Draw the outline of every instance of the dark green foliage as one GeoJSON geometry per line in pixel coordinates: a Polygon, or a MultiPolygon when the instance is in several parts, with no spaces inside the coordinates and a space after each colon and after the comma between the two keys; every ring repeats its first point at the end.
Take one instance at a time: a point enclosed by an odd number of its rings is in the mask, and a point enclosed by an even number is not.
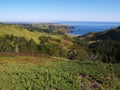
{"type": "Polygon", "coordinates": [[[60,43],[62,42],[58,39],[56,39],[49,37],[43,36],[39,38],[40,40],[40,44],[38,45],[38,49],[40,53],[46,53],[50,55],[62,57],[67,57],[68,59],[75,60],[81,60],[88,59],[87,56],[88,58],[88,54],[85,48],[82,44],[78,44],[77,42],[81,43],[80,42],[80,40],[76,42],[74,41],[73,40],[73,45],[69,47],[69,50],[65,50],[59,43],[60,43]],[[50,41],[54,41],[56,43],[51,43],[50,41]]]}
{"type": "Polygon", "coordinates": [[[29,40],[27,40],[23,37],[18,37],[11,35],[6,35],[5,37],[1,37],[0,40],[0,52],[15,52],[16,48],[16,44],[18,46],[18,50],[21,52],[35,52],[37,49],[37,45],[32,39],[28,41],[29,40]]]}
{"type": "Polygon", "coordinates": [[[20,26],[23,28],[29,29],[28,30],[33,32],[34,31],[44,32],[49,33],[53,31],[50,29],[45,29],[37,27],[33,27],[32,25],[28,24],[24,24],[20,26]]]}
{"type": "Polygon", "coordinates": [[[105,31],[104,32],[96,33],[95,36],[92,37],[91,40],[111,40],[120,41],[120,28],[118,26],[118,28],[105,31]]]}
{"type": "Polygon", "coordinates": [[[90,54],[93,54],[89,56],[92,56],[90,57],[95,59],[98,58],[100,60],[104,61],[102,62],[107,62],[116,63],[120,62],[120,29],[119,27],[114,29],[113,29],[98,33],[94,33],[96,34],[91,38],[90,39],[95,42],[89,45],[90,54]]]}
{"type": "Polygon", "coordinates": [[[86,50],[81,46],[73,44],[75,45],[71,46],[68,52],[68,58],[74,60],[87,60],[88,58],[88,54],[86,50]]]}
{"type": "Polygon", "coordinates": [[[89,44],[85,41],[80,40],[78,37],[74,37],[76,38],[73,38],[73,43],[82,47],[85,49],[87,49],[88,45],[89,44]]]}
{"type": "Polygon", "coordinates": [[[39,38],[40,40],[40,44],[38,45],[38,49],[40,53],[44,53],[55,56],[60,56],[61,57],[65,56],[65,51],[62,47],[62,45],[61,47],[59,43],[61,43],[61,40],[52,38],[50,37],[43,36],[39,38]],[[51,43],[50,41],[54,41],[56,43],[51,43]]]}
{"type": "MultiPolygon", "coordinates": [[[[40,42],[39,44],[36,44],[33,39],[29,40],[27,40],[23,37],[18,37],[11,35],[6,35],[5,37],[1,37],[0,40],[3,43],[0,43],[0,51],[3,52],[20,52],[20,53],[22,52],[31,53],[46,54],[54,56],[63,57],[64,57],[74,60],[81,60],[88,59],[87,56],[88,58],[88,54],[86,50],[86,49],[83,44],[80,40],[73,40],[73,44],[70,48],[69,46],[69,50],[65,49],[64,48],[61,44],[60,45],[61,41],[62,40],[54,38],[47,36],[42,36],[39,38],[40,42]]],[[[71,40],[68,38],[67,38],[67,39],[71,40]]]]}
{"type": "Polygon", "coordinates": [[[56,34],[63,35],[66,34],[62,31],[56,29],[54,25],[53,27],[51,26],[47,27],[49,28],[41,28],[37,26],[34,26],[30,24],[25,24],[21,25],[21,28],[25,28],[32,32],[36,31],[43,32],[51,34],[56,34]]]}
{"type": "MultiPolygon", "coordinates": [[[[15,47],[15,42],[12,41],[14,36],[12,34],[11,36],[7,35],[5,37],[1,37],[0,40],[0,51],[3,52],[12,51],[10,52],[14,51],[15,47]]],[[[16,41],[15,37],[14,40],[16,41]]]]}
{"type": "Polygon", "coordinates": [[[120,29],[119,31],[115,30],[117,31],[113,30],[111,30],[106,33],[102,35],[97,35],[96,33],[96,36],[95,36],[97,40],[106,40],[110,39],[118,41],[120,41],[120,29]]]}
{"type": "Polygon", "coordinates": [[[13,43],[9,40],[5,40],[4,42],[4,39],[0,38],[0,51],[4,52],[5,51],[13,51],[14,47],[15,46],[11,44],[13,43]]]}
{"type": "Polygon", "coordinates": [[[116,62],[120,62],[120,43],[112,40],[106,40],[108,41],[104,40],[102,41],[101,41],[94,43],[89,46],[90,50],[95,54],[99,54],[99,56],[100,56],[102,61],[105,62],[111,62],[115,63],[116,62]]]}
{"type": "Polygon", "coordinates": [[[28,50],[26,51],[34,53],[37,52],[37,45],[32,38],[31,40],[29,40],[27,44],[27,48],[28,50]]]}
{"type": "Polygon", "coordinates": [[[87,45],[86,43],[80,40],[78,39],[80,38],[74,38],[73,40],[73,44],[70,48],[68,52],[68,58],[74,60],[83,60],[88,59],[87,45]]]}

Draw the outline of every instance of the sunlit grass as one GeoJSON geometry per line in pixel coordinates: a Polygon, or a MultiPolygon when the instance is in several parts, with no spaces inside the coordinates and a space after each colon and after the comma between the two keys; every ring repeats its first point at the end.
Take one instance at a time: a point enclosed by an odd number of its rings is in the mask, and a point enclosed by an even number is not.
{"type": "Polygon", "coordinates": [[[48,90],[51,88],[57,89],[60,90],[83,90],[83,87],[81,86],[84,86],[85,90],[91,90],[89,89],[96,90],[117,90],[117,88],[120,89],[120,85],[119,76],[120,74],[119,69],[120,71],[119,66],[120,64],[114,66],[115,74],[112,78],[111,76],[112,72],[111,72],[109,64],[99,63],[100,62],[84,61],[70,61],[66,59],[57,57],[51,57],[43,55],[43,56],[36,57],[32,56],[22,56],[24,57],[18,56],[13,57],[9,56],[8,57],[4,56],[1,56],[0,59],[0,89],[3,90],[14,90],[12,89],[19,90],[27,90],[25,89],[34,90],[48,90]],[[95,83],[99,83],[99,87],[95,88],[96,87],[92,88],[91,85],[95,83]]]}

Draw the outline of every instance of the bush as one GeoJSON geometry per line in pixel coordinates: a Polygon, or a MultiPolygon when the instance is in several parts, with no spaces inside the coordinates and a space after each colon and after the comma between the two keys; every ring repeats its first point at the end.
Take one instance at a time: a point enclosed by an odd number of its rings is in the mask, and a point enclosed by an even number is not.
{"type": "Polygon", "coordinates": [[[107,40],[103,41],[105,40],[94,43],[89,46],[90,51],[94,54],[98,53],[100,57],[103,62],[111,62],[115,63],[116,62],[120,62],[119,59],[120,61],[120,52],[119,54],[120,48],[120,43],[112,40],[108,40],[106,41],[107,40]]]}

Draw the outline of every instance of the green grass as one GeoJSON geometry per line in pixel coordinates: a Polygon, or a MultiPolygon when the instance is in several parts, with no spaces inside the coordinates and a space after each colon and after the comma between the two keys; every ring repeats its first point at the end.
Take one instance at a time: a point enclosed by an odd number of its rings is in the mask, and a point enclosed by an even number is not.
{"type": "Polygon", "coordinates": [[[38,57],[31,56],[27,57],[26,56],[22,57],[19,56],[11,57],[10,56],[6,57],[2,56],[1,58],[0,56],[0,90],[48,90],[51,88],[61,90],[119,90],[120,88],[120,79],[119,81],[120,70],[119,68],[120,64],[113,65],[115,74],[111,74],[114,72],[111,72],[109,64],[105,64],[96,62],[86,61],[69,61],[65,59],[61,58],[53,57],[42,56],[38,57]],[[97,85],[95,88],[95,84],[97,85]]]}
{"type": "MultiPolygon", "coordinates": [[[[47,36],[52,37],[52,38],[61,40],[61,43],[58,43],[65,47],[67,45],[68,48],[71,44],[72,46],[72,41],[64,40],[62,35],[54,35],[43,32],[33,31],[35,32],[30,32],[29,30],[22,28],[18,25],[14,25],[0,24],[0,37],[2,37],[6,35],[13,35],[19,37],[24,37],[28,40],[30,40],[32,38],[38,45],[40,41],[39,38],[39,37],[43,36],[47,36]]],[[[71,37],[70,35],[69,37],[71,37]]]]}
{"type": "Polygon", "coordinates": [[[0,36],[3,36],[8,34],[9,35],[13,34],[14,36],[23,37],[24,37],[29,40],[32,38],[36,43],[39,43],[39,39],[38,41],[39,36],[46,35],[44,33],[36,32],[31,32],[26,29],[20,28],[19,26],[15,25],[0,25],[0,36]]]}

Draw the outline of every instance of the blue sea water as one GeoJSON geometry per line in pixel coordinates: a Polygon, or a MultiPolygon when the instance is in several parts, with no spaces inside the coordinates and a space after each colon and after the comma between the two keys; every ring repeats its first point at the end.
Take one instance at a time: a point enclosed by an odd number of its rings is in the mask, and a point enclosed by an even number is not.
{"type": "Polygon", "coordinates": [[[62,21],[58,22],[59,24],[73,26],[72,31],[74,31],[69,34],[77,35],[81,35],[85,34],[89,32],[99,32],[111,29],[111,28],[115,28],[119,26],[120,26],[120,22],[79,22],[65,21],[62,21]]]}

